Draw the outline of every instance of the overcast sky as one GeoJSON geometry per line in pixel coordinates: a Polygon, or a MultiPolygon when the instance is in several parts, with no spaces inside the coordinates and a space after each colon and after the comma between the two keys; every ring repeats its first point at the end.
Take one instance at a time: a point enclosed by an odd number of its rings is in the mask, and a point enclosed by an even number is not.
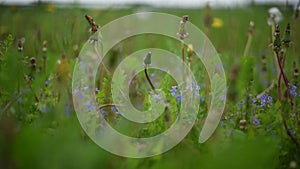
{"type": "MultiPolygon", "coordinates": [[[[65,3],[67,2],[74,3],[74,2],[82,4],[103,4],[110,5],[123,4],[123,5],[135,3],[143,3],[158,6],[187,6],[185,7],[194,6],[200,6],[204,5],[208,1],[213,5],[229,6],[233,4],[237,5],[241,5],[253,1],[253,0],[41,0],[43,1],[47,1],[65,3]]],[[[0,3],[5,3],[9,4],[13,3],[20,3],[24,4],[32,2],[36,2],[39,0],[0,0],[0,3]]],[[[269,2],[286,3],[286,0],[254,0],[256,2],[269,2]]],[[[298,1],[299,0],[288,0],[289,3],[295,5],[298,1]]]]}

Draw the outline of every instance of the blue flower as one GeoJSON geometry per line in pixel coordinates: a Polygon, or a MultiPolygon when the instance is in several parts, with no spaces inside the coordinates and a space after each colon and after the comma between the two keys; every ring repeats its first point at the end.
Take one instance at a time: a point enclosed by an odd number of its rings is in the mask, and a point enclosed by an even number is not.
{"type": "Polygon", "coordinates": [[[114,105],[112,108],[111,106],[111,110],[114,112],[117,112],[118,111],[114,105]]]}
{"type": "Polygon", "coordinates": [[[182,99],[181,95],[177,95],[176,97],[176,101],[179,102],[183,101],[182,100],[182,99]]]}
{"type": "Polygon", "coordinates": [[[100,109],[99,112],[100,113],[106,118],[107,116],[108,118],[108,114],[106,110],[104,109],[100,109]]]}
{"type": "Polygon", "coordinates": [[[252,99],[252,103],[254,104],[257,103],[257,99],[252,99]]]}
{"type": "Polygon", "coordinates": [[[100,90],[97,88],[94,90],[98,93],[100,90]]]}
{"type": "Polygon", "coordinates": [[[195,90],[194,95],[199,98],[200,96],[200,94],[196,91],[195,90]]]}
{"type": "Polygon", "coordinates": [[[49,84],[49,80],[46,80],[45,83],[46,86],[50,85],[49,84]]]}
{"type": "Polygon", "coordinates": [[[176,93],[177,89],[177,86],[172,86],[171,95],[174,97],[176,93]]]}
{"type": "Polygon", "coordinates": [[[268,102],[271,106],[273,104],[273,100],[271,96],[268,96],[267,100],[268,98],[268,102]]]}
{"type": "Polygon", "coordinates": [[[75,89],[73,92],[73,94],[77,95],[79,93],[79,89],[75,89]]]}
{"type": "Polygon", "coordinates": [[[24,102],[22,101],[24,100],[20,97],[16,100],[20,103],[24,102]]]}
{"type": "Polygon", "coordinates": [[[87,102],[83,104],[83,105],[87,107],[87,111],[91,111],[95,109],[96,107],[94,104],[87,102]]]}
{"type": "Polygon", "coordinates": [[[201,99],[201,102],[205,102],[205,98],[203,96],[201,99]]]}
{"type": "Polygon", "coordinates": [[[262,101],[265,101],[267,97],[266,94],[262,94],[260,97],[261,102],[262,101]]]}
{"type": "Polygon", "coordinates": [[[199,90],[201,89],[200,86],[196,85],[195,84],[194,89],[198,91],[199,90]]]}
{"type": "Polygon", "coordinates": [[[254,118],[253,121],[253,125],[256,126],[260,125],[260,121],[258,119],[254,118]]]}
{"type": "Polygon", "coordinates": [[[296,89],[297,91],[297,86],[293,85],[290,91],[290,95],[291,94],[294,96],[298,95],[297,94],[296,89]]]}
{"type": "Polygon", "coordinates": [[[225,101],[226,97],[226,95],[222,95],[221,97],[220,95],[220,100],[223,101],[225,101]]]}

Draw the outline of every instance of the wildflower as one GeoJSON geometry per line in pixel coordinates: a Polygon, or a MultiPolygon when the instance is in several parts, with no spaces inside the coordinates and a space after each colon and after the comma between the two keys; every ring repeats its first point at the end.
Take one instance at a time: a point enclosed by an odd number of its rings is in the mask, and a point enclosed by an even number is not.
{"type": "Polygon", "coordinates": [[[230,124],[234,124],[233,125],[235,124],[234,120],[230,119],[230,124]]]}
{"type": "Polygon", "coordinates": [[[83,104],[85,107],[86,105],[87,111],[91,111],[95,109],[96,107],[94,104],[86,102],[86,103],[83,104]]]}
{"type": "Polygon", "coordinates": [[[273,103],[273,98],[270,96],[268,96],[267,99],[269,104],[272,105],[273,103]]]}
{"type": "Polygon", "coordinates": [[[222,101],[225,101],[226,97],[226,95],[222,95],[222,97],[221,95],[219,99],[222,101]]]}
{"type": "Polygon", "coordinates": [[[49,80],[46,80],[45,83],[44,83],[46,87],[49,85],[49,80]]]}
{"type": "Polygon", "coordinates": [[[171,95],[174,96],[175,96],[177,90],[177,86],[172,86],[171,95]]]}
{"type": "Polygon", "coordinates": [[[195,90],[194,95],[199,98],[200,96],[200,94],[196,91],[195,90]]]}
{"type": "Polygon", "coordinates": [[[192,44],[188,44],[187,52],[189,61],[191,61],[191,57],[193,53],[193,45],[192,44]]]}
{"type": "Polygon", "coordinates": [[[178,31],[177,36],[179,36],[180,39],[183,40],[189,36],[189,34],[186,30],[185,25],[189,18],[186,14],[184,17],[183,15],[181,22],[180,20],[180,24],[179,33],[178,31]]]}
{"type": "Polygon", "coordinates": [[[245,129],[246,125],[247,127],[247,122],[244,118],[243,120],[240,120],[239,125],[240,123],[240,128],[241,130],[245,129]]]}
{"type": "Polygon", "coordinates": [[[106,118],[108,117],[108,112],[104,109],[100,109],[99,112],[101,114],[106,118]]]}
{"type": "Polygon", "coordinates": [[[112,106],[111,109],[113,112],[118,112],[118,111],[115,106],[112,106]]]}
{"type": "Polygon", "coordinates": [[[217,17],[213,18],[213,20],[212,27],[215,28],[219,28],[223,27],[223,21],[219,18],[215,18],[217,17]]]}
{"type": "Polygon", "coordinates": [[[163,100],[160,96],[159,94],[154,94],[154,98],[156,102],[162,102],[163,100]]]}
{"type": "Polygon", "coordinates": [[[182,99],[181,95],[177,95],[176,97],[176,101],[179,102],[183,101],[182,100],[182,99]]]}
{"type": "Polygon", "coordinates": [[[56,9],[56,5],[53,3],[49,3],[46,5],[46,9],[44,9],[48,12],[54,12],[56,9]]]}
{"type": "Polygon", "coordinates": [[[292,86],[290,92],[291,95],[296,96],[297,94],[296,89],[297,91],[297,86],[293,85],[292,86]]]}
{"type": "Polygon", "coordinates": [[[195,90],[199,91],[201,89],[200,86],[196,85],[194,87],[195,90]]]}
{"type": "Polygon", "coordinates": [[[283,18],[282,14],[278,8],[274,7],[270,8],[268,12],[269,12],[270,18],[269,16],[267,23],[269,23],[267,24],[271,26],[275,24],[278,24],[283,18]]]}
{"type": "Polygon", "coordinates": [[[254,117],[253,121],[253,125],[256,126],[260,125],[260,121],[254,117]]]}

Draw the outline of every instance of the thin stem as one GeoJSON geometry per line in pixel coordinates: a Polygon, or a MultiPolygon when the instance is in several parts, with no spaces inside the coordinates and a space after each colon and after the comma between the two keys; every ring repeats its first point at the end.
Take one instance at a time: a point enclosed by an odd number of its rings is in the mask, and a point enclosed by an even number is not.
{"type": "Polygon", "coordinates": [[[185,69],[184,71],[185,67],[184,62],[184,56],[185,58],[184,53],[184,42],[182,39],[181,43],[182,47],[181,54],[182,52],[182,72],[183,82],[185,79],[185,74],[184,76],[185,73],[185,69]]]}
{"type": "Polygon", "coordinates": [[[300,145],[296,138],[294,137],[288,128],[285,117],[284,117],[282,113],[281,112],[282,115],[284,127],[286,131],[286,132],[290,138],[294,143],[296,146],[299,151],[300,149],[300,145]]]}
{"type": "Polygon", "coordinates": [[[145,67],[144,71],[145,73],[145,77],[146,75],[147,80],[149,83],[153,91],[156,92],[155,89],[155,88],[150,79],[148,75],[147,68],[148,67],[145,67]]]}
{"type": "Polygon", "coordinates": [[[280,73],[279,76],[281,74],[283,77],[286,88],[289,89],[289,83],[287,79],[285,73],[284,75],[283,67],[280,60],[279,53],[280,52],[276,51],[277,61],[280,69],[280,73]]]}
{"type": "Polygon", "coordinates": [[[19,93],[17,97],[14,99],[8,102],[3,108],[0,114],[0,118],[4,113],[5,112],[6,112],[9,107],[23,95],[23,93],[19,93]]]}
{"type": "Polygon", "coordinates": [[[252,40],[252,35],[250,34],[249,33],[248,38],[245,49],[244,50],[243,56],[246,57],[248,55],[252,40]]]}
{"type": "MultiPolygon", "coordinates": [[[[284,74],[282,62],[280,60],[279,53],[280,52],[276,51],[277,61],[280,69],[280,73],[279,75],[281,74],[283,77],[285,85],[288,91],[290,89],[288,80],[285,74],[284,74]]],[[[288,96],[290,96],[291,106],[295,105],[294,104],[294,103],[293,99],[291,95],[288,96]]],[[[280,94],[279,92],[278,94],[280,94]]],[[[280,81],[279,82],[280,84],[280,81]]]]}
{"type": "MultiPolygon", "coordinates": [[[[280,101],[281,99],[281,82],[280,84],[282,76],[282,75],[281,71],[278,78],[278,97],[280,101]]],[[[284,68],[286,57],[287,52],[285,51],[283,58],[281,62],[282,68],[284,68]]]]}
{"type": "Polygon", "coordinates": [[[121,106],[123,105],[113,104],[105,104],[100,106],[99,106],[97,110],[99,110],[106,107],[112,107],[121,106]]]}

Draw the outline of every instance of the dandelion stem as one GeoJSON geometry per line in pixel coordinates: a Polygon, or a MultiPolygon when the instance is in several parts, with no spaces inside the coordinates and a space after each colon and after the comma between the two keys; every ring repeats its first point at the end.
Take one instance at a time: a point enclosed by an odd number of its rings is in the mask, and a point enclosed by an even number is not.
{"type": "Polygon", "coordinates": [[[146,78],[147,78],[147,80],[149,83],[153,91],[156,92],[155,89],[155,88],[150,79],[148,75],[147,69],[147,65],[144,70],[146,78]]]}

